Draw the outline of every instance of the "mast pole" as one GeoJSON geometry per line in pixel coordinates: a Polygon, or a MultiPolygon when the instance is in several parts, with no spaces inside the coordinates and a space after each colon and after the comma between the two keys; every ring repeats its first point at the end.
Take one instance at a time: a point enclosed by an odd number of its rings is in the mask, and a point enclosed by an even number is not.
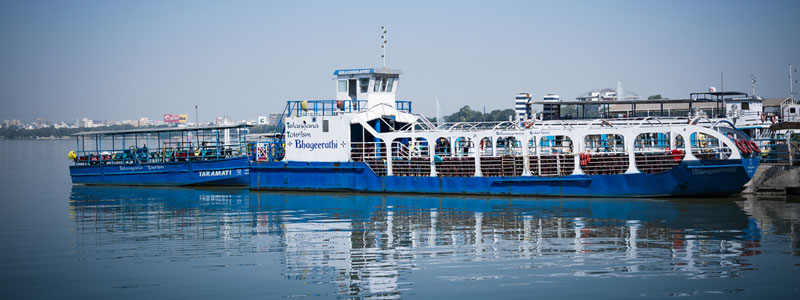
{"type": "Polygon", "coordinates": [[[381,33],[382,45],[381,43],[382,52],[381,59],[382,57],[383,68],[386,69],[386,47],[387,41],[386,37],[387,35],[387,31],[385,28],[385,26],[381,26],[382,35],[381,33]]]}

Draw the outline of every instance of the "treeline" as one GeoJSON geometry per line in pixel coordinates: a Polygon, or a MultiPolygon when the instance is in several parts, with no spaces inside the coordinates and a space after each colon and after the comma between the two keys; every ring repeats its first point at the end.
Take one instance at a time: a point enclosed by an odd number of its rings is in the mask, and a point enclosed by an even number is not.
{"type": "Polygon", "coordinates": [[[471,109],[468,105],[463,107],[455,113],[443,117],[446,122],[481,122],[504,121],[509,121],[509,117],[513,119],[515,112],[513,109],[498,110],[494,110],[489,113],[483,114],[485,113],[471,109]]]}
{"type": "Polygon", "coordinates": [[[251,134],[274,133],[276,125],[257,125],[248,129],[248,133],[251,134]]]}
{"type": "Polygon", "coordinates": [[[125,125],[117,125],[89,128],[56,128],[50,127],[35,129],[27,129],[15,127],[5,128],[0,128],[0,138],[11,139],[49,138],[55,138],[66,137],[79,132],[96,131],[119,130],[124,130],[135,129],[136,127],[127,124],[125,125]]]}

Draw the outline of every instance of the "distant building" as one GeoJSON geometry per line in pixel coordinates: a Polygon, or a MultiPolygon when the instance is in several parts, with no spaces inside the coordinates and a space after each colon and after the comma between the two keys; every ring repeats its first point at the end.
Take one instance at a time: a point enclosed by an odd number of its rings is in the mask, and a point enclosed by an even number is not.
{"type": "Polygon", "coordinates": [[[152,126],[153,124],[153,123],[150,119],[146,117],[143,117],[139,119],[137,124],[139,127],[148,126],[152,126]]]}
{"type": "Polygon", "coordinates": [[[77,121],[78,128],[90,128],[94,127],[94,121],[87,118],[82,118],[77,121]]]}
{"type": "Polygon", "coordinates": [[[556,103],[561,101],[559,95],[553,94],[546,94],[542,97],[544,102],[554,102],[557,104],[542,104],[542,120],[551,120],[558,119],[560,115],[560,109],[561,105],[556,103]]]}
{"type": "Polygon", "coordinates": [[[269,114],[268,119],[268,124],[273,125],[277,125],[281,118],[282,114],[269,114]]]}
{"type": "Polygon", "coordinates": [[[217,117],[215,121],[215,125],[219,125],[217,126],[224,125],[234,125],[237,123],[229,116],[224,116],[220,117],[217,117]]]}
{"type": "Polygon", "coordinates": [[[17,127],[22,126],[22,122],[18,119],[10,119],[12,120],[5,119],[2,124],[4,128],[17,127]]]}
{"type": "Polygon", "coordinates": [[[560,113],[560,104],[548,104],[542,102],[560,102],[560,95],[548,93],[544,95],[541,101],[534,101],[529,93],[521,93],[516,96],[517,105],[515,109],[521,120],[537,119],[546,120],[557,119],[560,113]],[[520,111],[519,104],[523,102],[526,103],[521,113],[520,111]]]}
{"type": "Polygon", "coordinates": [[[529,107],[529,103],[531,99],[531,93],[518,93],[515,98],[515,111],[517,120],[524,120],[531,119],[532,117],[529,107]]]}
{"type": "Polygon", "coordinates": [[[267,116],[258,116],[257,119],[257,124],[260,125],[269,125],[267,116]]]}

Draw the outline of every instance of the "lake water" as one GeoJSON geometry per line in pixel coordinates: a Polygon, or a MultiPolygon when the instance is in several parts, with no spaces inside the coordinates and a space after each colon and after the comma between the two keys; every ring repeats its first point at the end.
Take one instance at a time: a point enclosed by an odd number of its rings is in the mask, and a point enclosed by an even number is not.
{"type": "Polygon", "coordinates": [[[395,195],[326,193],[251,192],[246,189],[99,187],[71,185],[66,154],[75,144],[71,141],[0,141],[0,295],[5,299],[49,298],[54,299],[111,299],[176,298],[180,299],[305,298],[421,298],[522,298],[639,298],[644,299],[668,297],[798,299],[800,293],[800,201],[791,198],[639,199],[531,198],[395,195]]]}

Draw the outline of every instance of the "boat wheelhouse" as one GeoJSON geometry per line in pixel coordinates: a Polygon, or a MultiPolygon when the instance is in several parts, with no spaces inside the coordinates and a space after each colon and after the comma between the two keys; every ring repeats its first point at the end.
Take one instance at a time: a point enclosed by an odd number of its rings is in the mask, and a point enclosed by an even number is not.
{"type": "Polygon", "coordinates": [[[580,124],[573,124],[557,121],[478,123],[455,123],[435,126],[423,116],[412,113],[410,101],[395,101],[399,71],[383,69],[336,70],[337,100],[288,101],[279,133],[270,140],[258,143],[258,155],[250,170],[251,189],[340,190],[376,192],[537,195],[594,196],[639,196],[728,195],[738,192],[752,177],[759,162],[757,149],[748,136],[724,121],[710,126],[698,126],[696,121],[664,122],[654,118],[609,121],[601,120],[580,124]]]}
{"type": "Polygon", "coordinates": [[[250,160],[245,149],[248,124],[225,126],[172,128],[142,129],[115,131],[94,131],[75,134],[77,150],[69,152],[69,158],[74,162],[70,167],[70,174],[74,184],[139,185],[181,186],[190,185],[232,185],[247,186],[249,178],[248,164],[250,160]]]}

